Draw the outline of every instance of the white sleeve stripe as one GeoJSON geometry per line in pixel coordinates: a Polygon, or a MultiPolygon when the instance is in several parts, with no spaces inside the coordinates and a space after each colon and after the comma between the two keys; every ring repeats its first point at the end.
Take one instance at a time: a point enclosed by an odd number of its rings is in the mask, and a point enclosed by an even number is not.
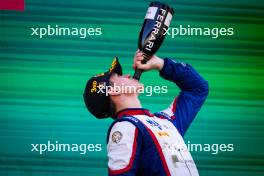
{"type": "Polygon", "coordinates": [[[178,97],[176,97],[167,109],[160,111],[170,116],[171,119],[175,119],[176,118],[174,114],[174,113],[176,110],[177,103],[178,97]]]}
{"type": "Polygon", "coordinates": [[[170,107],[172,112],[174,113],[176,110],[176,108],[178,97],[176,97],[170,107]]]}

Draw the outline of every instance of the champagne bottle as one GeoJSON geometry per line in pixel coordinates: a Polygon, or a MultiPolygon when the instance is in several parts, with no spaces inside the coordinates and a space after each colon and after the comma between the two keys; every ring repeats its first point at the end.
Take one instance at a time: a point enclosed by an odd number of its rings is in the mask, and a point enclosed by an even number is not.
{"type": "MultiPolygon", "coordinates": [[[[166,31],[168,30],[174,11],[172,8],[165,4],[158,2],[151,2],[148,8],[141,31],[139,36],[138,43],[138,47],[140,51],[142,51],[144,59],[143,59],[141,63],[144,64],[151,58],[160,47],[165,37],[166,31]]],[[[137,69],[136,68],[133,78],[139,80],[143,70],[137,69]]]]}

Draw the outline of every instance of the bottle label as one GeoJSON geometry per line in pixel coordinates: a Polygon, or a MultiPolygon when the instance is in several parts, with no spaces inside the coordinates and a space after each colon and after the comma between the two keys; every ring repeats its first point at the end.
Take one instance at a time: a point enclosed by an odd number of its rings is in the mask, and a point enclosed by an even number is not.
{"type": "Polygon", "coordinates": [[[172,18],[172,14],[170,13],[168,13],[164,23],[168,28],[169,26],[172,18]]]}
{"type": "Polygon", "coordinates": [[[158,7],[149,7],[146,14],[145,19],[149,19],[153,20],[155,17],[156,13],[158,9],[158,7]]]}

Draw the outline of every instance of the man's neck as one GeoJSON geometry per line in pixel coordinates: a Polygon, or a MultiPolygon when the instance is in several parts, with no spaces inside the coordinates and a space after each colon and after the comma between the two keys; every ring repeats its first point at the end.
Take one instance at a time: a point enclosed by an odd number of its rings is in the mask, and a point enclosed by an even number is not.
{"type": "Polygon", "coordinates": [[[132,97],[122,99],[122,101],[118,101],[120,102],[116,104],[116,112],[118,112],[124,109],[131,108],[142,108],[142,106],[139,99],[138,100],[138,96],[130,96],[132,97]]]}

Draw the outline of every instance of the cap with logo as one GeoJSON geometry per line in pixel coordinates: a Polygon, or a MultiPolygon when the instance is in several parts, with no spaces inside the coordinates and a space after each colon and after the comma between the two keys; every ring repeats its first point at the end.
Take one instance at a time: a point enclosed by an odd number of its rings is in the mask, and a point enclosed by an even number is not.
{"type": "Polygon", "coordinates": [[[83,95],[85,104],[88,110],[97,118],[102,119],[100,118],[105,118],[110,116],[110,98],[106,93],[107,89],[106,91],[107,86],[110,86],[109,81],[110,78],[113,73],[117,73],[118,75],[122,75],[122,68],[118,60],[118,57],[115,57],[111,65],[110,69],[106,72],[96,75],[89,79],[86,85],[85,90],[83,95]]]}

